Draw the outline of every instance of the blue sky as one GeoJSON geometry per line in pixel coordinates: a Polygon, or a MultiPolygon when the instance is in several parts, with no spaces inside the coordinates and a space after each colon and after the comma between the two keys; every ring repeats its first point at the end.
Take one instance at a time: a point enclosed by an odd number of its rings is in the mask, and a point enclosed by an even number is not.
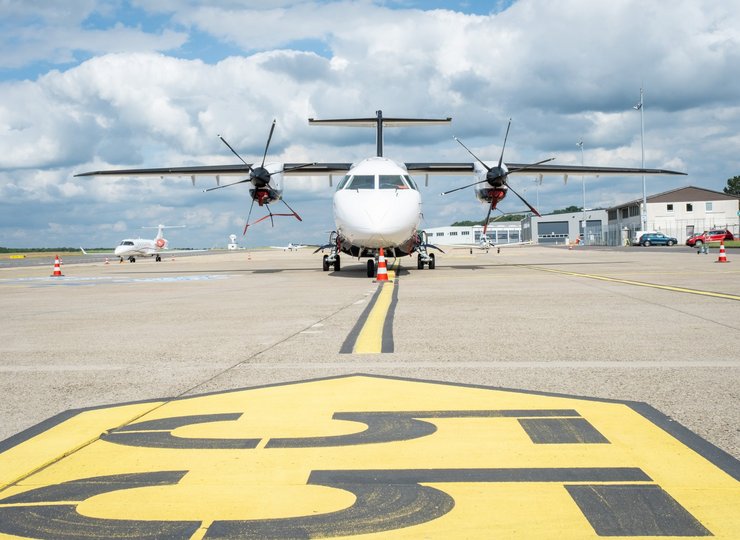
{"type": "MultiPolygon", "coordinates": [[[[635,167],[640,161],[640,116],[632,108],[645,86],[645,166],[684,170],[688,177],[649,179],[649,194],[691,184],[721,191],[728,178],[740,173],[740,7],[719,1],[651,1],[593,2],[588,0],[479,2],[349,0],[337,2],[263,1],[71,0],[57,7],[54,3],[10,0],[0,5],[0,246],[110,246],[156,223],[186,224],[188,229],[171,233],[173,245],[204,247],[225,244],[230,233],[240,233],[250,203],[245,186],[203,193],[214,182],[202,179],[194,190],[189,179],[74,179],[74,173],[100,168],[232,163],[235,159],[216,137],[220,132],[249,160],[261,156],[270,122],[278,120],[270,157],[278,161],[355,161],[375,151],[371,132],[308,127],[307,117],[367,116],[379,109],[396,116],[453,117],[453,127],[386,131],[386,155],[401,161],[463,161],[469,158],[451,138],[456,134],[485,159],[497,159],[508,117],[513,121],[505,159],[516,163],[556,156],[556,163],[581,163],[576,141],[583,139],[586,163],[635,167]]],[[[304,218],[304,224],[285,219],[261,228],[244,241],[248,246],[321,241],[331,226],[331,191],[325,178],[289,179],[284,197],[304,218]]],[[[423,191],[426,227],[445,225],[459,219],[482,219],[486,211],[468,191],[441,199],[438,192],[470,181],[463,178],[433,178],[423,191]]],[[[519,177],[511,182],[530,199],[538,188],[541,212],[581,203],[581,182],[548,176],[537,189],[533,178],[519,177]]],[[[587,207],[605,207],[641,196],[640,178],[587,178],[587,207]]],[[[504,210],[521,210],[511,197],[504,210]]]]}

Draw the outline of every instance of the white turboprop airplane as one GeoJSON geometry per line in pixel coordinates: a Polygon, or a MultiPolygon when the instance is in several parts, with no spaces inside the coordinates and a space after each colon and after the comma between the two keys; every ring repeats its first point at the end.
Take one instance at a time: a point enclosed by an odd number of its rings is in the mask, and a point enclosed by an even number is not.
{"type": "Polygon", "coordinates": [[[417,269],[435,269],[435,255],[427,250],[437,247],[427,243],[425,234],[419,230],[422,213],[420,192],[411,175],[436,175],[457,176],[471,174],[477,181],[442,194],[474,186],[477,198],[488,205],[488,217],[510,190],[536,215],[541,215],[508,184],[508,176],[514,174],[542,175],[599,175],[684,174],[679,172],[655,169],[558,165],[543,165],[554,158],[530,164],[503,163],[503,155],[509,130],[508,126],[498,162],[484,162],[476,156],[460,141],[456,139],[475,160],[466,162],[398,162],[383,156],[383,127],[395,127],[449,124],[452,118],[434,119],[386,118],[378,110],[375,117],[322,120],[308,119],[310,125],[364,127],[376,128],[377,155],[354,163],[281,163],[265,161],[275,126],[273,120],[261,163],[248,163],[219,135],[222,141],[242,163],[231,165],[110,170],[81,173],[75,176],[190,176],[194,185],[196,176],[215,176],[218,186],[204,191],[209,191],[248,182],[252,184],[249,191],[251,202],[244,230],[262,220],[276,216],[300,217],[282,198],[284,176],[304,176],[329,175],[330,183],[333,175],[344,175],[333,197],[333,210],[336,229],[330,234],[329,243],[318,248],[331,250],[323,259],[323,271],[340,271],[340,252],[358,258],[367,258],[367,275],[371,278],[375,274],[379,252],[382,247],[387,257],[417,254],[417,269]],[[267,209],[269,214],[249,224],[254,201],[267,209]],[[273,214],[268,205],[282,200],[291,213],[273,214]],[[233,183],[220,185],[221,175],[249,176],[233,183]]]}
{"type": "MultiPolygon", "coordinates": [[[[168,240],[163,237],[163,230],[169,228],[184,228],[186,225],[168,226],[160,224],[156,227],[141,227],[147,229],[158,229],[157,236],[153,239],[131,238],[122,240],[118,246],[114,250],[113,255],[120,258],[121,262],[126,258],[131,262],[136,262],[136,257],[155,257],[156,262],[161,262],[161,254],[164,250],[168,250],[168,240]]],[[[181,253],[184,251],[168,251],[168,253],[181,253]]],[[[81,248],[84,254],[88,253],[81,248]]],[[[192,250],[187,251],[192,252],[192,250]]]]}

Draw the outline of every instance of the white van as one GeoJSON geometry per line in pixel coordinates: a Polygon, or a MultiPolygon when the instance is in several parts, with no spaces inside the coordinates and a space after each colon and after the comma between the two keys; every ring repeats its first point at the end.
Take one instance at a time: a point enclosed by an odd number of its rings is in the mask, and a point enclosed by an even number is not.
{"type": "Polygon", "coordinates": [[[639,245],[639,241],[641,236],[644,234],[654,234],[658,232],[659,231],[651,230],[637,230],[634,234],[633,238],[631,242],[631,245],[635,246],[639,245]]]}

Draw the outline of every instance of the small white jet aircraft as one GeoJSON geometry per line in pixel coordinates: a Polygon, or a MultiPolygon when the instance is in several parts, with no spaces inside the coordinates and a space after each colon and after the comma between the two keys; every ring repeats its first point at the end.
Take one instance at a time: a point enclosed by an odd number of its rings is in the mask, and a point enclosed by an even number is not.
{"type": "Polygon", "coordinates": [[[297,244],[289,243],[288,245],[284,246],[269,246],[273,249],[281,249],[284,251],[296,251],[303,248],[308,246],[301,244],[297,244]]]}
{"type": "Polygon", "coordinates": [[[276,216],[289,216],[302,220],[282,197],[284,176],[305,176],[328,175],[330,180],[335,175],[344,175],[333,197],[333,210],[336,229],[330,234],[329,243],[318,248],[331,250],[329,254],[323,256],[323,271],[340,271],[340,252],[356,258],[367,258],[367,275],[371,278],[375,274],[379,252],[382,247],[387,257],[417,254],[417,269],[435,269],[435,256],[427,248],[437,248],[427,242],[419,227],[422,218],[421,195],[411,175],[435,175],[457,176],[470,175],[477,179],[473,183],[447,191],[442,195],[474,186],[477,198],[488,206],[487,223],[491,213],[511,190],[538,217],[540,213],[508,184],[508,175],[606,175],[685,174],[668,170],[588,166],[543,165],[555,158],[529,164],[504,163],[503,158],[509,127],[497,162],[484,162],[472,153],[459,139],[455,139],[475,160],[466,162],[398,162],[383,156],[383,128],[450,124],[451,118],[433,119],[387,118],[378,110],[375,117],[322,120],[308,119],[309,125],[364,127],[376,128],[377,154],[355,163],[291,163],[265,162],[276,121],[271,126],[261,163],[248,163],[219,135],[220,139],[242,163],[230,165],[109,170],[82,173],[75,176],[190,176],[194,185],[196,176],[216,176],[217,186],[206,190],[210,191],[244,183],[252,183],[249,190],[251,202],[244,230],[262,220],[276,216]],[[267,209],[268,215],[249,223],[254,201],[267,209]],[[268,205],[282,200],[291,213],[274,214],[268,205]],[[247,176],[236,182],[220,185],[221,175],[247,176]]]}
{"type": "MultiPolygon", "coordinates": [[[[161,252],[168,249],[168,240],[163,237],[163,230],[169,228],[184,228],[184,225],[168,226],[160,224],[156,227],[141,227],[145,229],[158,229],[157,236],[153,239],[131,238],[122,240],[118,246],[114,250],[113,255],[120,258],[121,263],[126,258],[132,263],[136,262],[136,257],[155,257],[155,262],[161,262],[161,252]]],[[[181,253],[184,251],[168,251],[168,253],[181,253]]],[[[84,254],[88,254],[81,248],[84,254]]]]}

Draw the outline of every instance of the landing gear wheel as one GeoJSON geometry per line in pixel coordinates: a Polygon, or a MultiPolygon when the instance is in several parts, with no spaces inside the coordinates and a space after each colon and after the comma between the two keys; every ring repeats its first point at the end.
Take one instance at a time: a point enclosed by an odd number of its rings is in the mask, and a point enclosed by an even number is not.
{"type": "Polygon", "coordinates": [[[340,272],[340,257],[341,256],[337,255],[334,264],[334,271],[338,272],[339,270],[340,272]]]}
{"type": "Polygon", "coordinates": [[[372,258],[367,261],[367,277],[371,278],[376,276],[375,275],[375,262],[372,258]]]}
{"type": "Polygon", "coordinates": [[[324,255],[323,258],[323,271],[326,272],[329,270],[328,255],[324,255]]]}
{"type": "Polygon", "coordinates": [[[434,254],[430,254],[429,256],[430,258],[428,263],[428,267],[430,270],[435,269],[435,256],[434,254]]]}
{"type": "Polygon", "coordinates": [[[155,262],[161,262],[161,257],[160,255],[156,255],[155,262]]]}
{"type": "Polygon", "coordinates": [[[424,263],[420,254],[417,257],[417,269],[422,270],[424,267],[424,263]]]}
{"type": "Polygon", "coordinates": [[[131,256],[130,256],[128,260],[130,261],[128,262],[135,263],[136,261],[135,257],[131,256]]]}

